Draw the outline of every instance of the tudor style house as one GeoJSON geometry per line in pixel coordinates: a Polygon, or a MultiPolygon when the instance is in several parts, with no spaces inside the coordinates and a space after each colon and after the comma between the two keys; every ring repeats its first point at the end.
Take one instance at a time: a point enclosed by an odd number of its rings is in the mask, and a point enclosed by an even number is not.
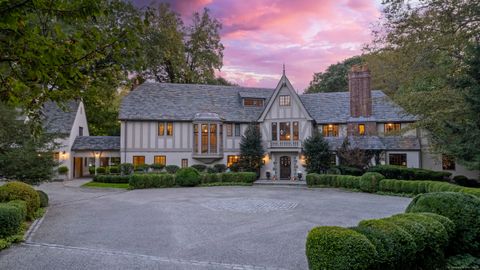
{"type": "Polygon", "coordinates": [[[353,67],[349,75],[349,92],[305,94],[298,95],[284,73],[275,89],[253,88],[230,86],[153,83],[148,82],[141,85],[124,98],[121,104],[119,118],[121,122],[120,153],[121,162],[127,162],[135,165],[155,163],[185,167],[195,164],[213,165],[219,163],[229,166],[239,160],[241,137],[249,123],[257,123],[260,128],[266,152],[260,178],[265,178],[267,172],[278,179],[289,179],[304,171],[304,159],[302,153],[302,142],[316,130],[322,133],[329,143],[332,154],[332,163],[338,163],[335,153],[342,143],[344,138],[348,136],[352,145],[365,149],[377,150],[382,153],[378,161],[382,164],[391,164],[417,168],[451,171],[454,175],[459,174],[478,179],[479,171],[469,171],[448,158],[430,154],[427,141],[421,130],[407,128],[417,117],[407,114],[404,110],[389,99],[383,92],[370,90],[370,73],[365,66],[353,67]]]}

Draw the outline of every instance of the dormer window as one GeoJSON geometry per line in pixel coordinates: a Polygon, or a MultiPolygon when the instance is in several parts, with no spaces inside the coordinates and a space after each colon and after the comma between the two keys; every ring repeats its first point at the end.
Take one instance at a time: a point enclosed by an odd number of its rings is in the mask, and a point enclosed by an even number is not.
{"type": "Polygon", "coordinates": [[[325,137],[337,137],[338,135],[338,124],[329,124],[327,125],[323,125],[322,129],[324,138],[325,137]]]}
{"type": "Polygon", "coordinates": [[[386,134],[400,131],[401,127],[401,124],[399,123],[388,123],[384,124],[384,133],[386,134]]]}
{"type": "Polygon", "coordinates": [[[279,105],[282,106],[290,106],[291,104],[291,97],[288,95],[283,95],[279,96],[279,105]]]}
{"type": "Polygon", "coordinates": [[[263,99],[255,98],[245,98],[244,100],[243,98],[244,106],[247,107],[263,107],[264,105],[264,101],[263,99]]]}

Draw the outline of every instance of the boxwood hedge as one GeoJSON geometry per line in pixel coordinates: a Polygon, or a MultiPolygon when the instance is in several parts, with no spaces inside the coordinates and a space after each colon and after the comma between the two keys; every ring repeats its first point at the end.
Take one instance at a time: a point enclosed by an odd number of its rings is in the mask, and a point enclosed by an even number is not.
{"type": "Polygon", "coordinates": [[[22,216],[21,210],[17,207],[11,204],[7,203],[0,203],[0,238],[2,238],[13,235],[18,232],[23,221],[24,220],[22,216]]]}
{"type": "Polygon", "coordinates": [[[359,177],[357,176],[344,175],[322,174],[311,173],[306,176],[307,185],[311,186],[324,185],[322,186],[339,187],[358,189],[359,187],[359,177]]]}
{"type": "Polygon", "coordinates": [[[368,192],[372,193],[377,192],[379,184],[380,181],[385,178],[382,174],[374,172],[367,172],[360,177],[359,182],[359,186],[362,191],[368,192]]]}
{"type": "Polygon", "coordinates": [[[22,200],[26,202],[27,206],[27,219],[32,220],[35,218],[35,213],[40,206],[40,198],[38,194],[34,188],[27,184],[22,182],[14,181],[15,182],[10,182],[0,187],[0,202],[6,202],[14,200],[22,200]]]}
{"type": "Polygon", "coordinates": [[[40,207],[47,207],[49,204],[49,198],[48,196],[44,191],[40,190],[36,190],[37,194],[38,193],[40,200],[40,207]]]}
{"type": "Polygon", "coordinates": [[[194,168],[191,167],[187,168],[182,168],[177,171],[175,175],[175,181],[177,185],[185,187],[191,187],[196,186],[201,183],[200,173],[194,168]]]}
{"type": "Polygon", "coordinates": [[[112,174],[108,175],[98,175],[94,176],[93,180],[94,182],[111,183],[129,183],[130,177],[130,175],[115,175],[112,174]]]}
{"type": "Polygon", "coordinates": [[[136,189],[151,188],[160,188],[171,187],[175,186],[175,179],[173,175],[169,174],[134,174],[130,176],[129,184],[132,188],[136,189]]]}
{"type": "Polygon", "coordinates": [[[387,165],[378,165],[368,169],[368,172],[375,172],[379,173],[383,175],[389,179],[414,180],[428,180],[443,181],[447,181],[451,175],[449,172],[437,171],[415,168],[409,168],[401,166],[387,165]]]}

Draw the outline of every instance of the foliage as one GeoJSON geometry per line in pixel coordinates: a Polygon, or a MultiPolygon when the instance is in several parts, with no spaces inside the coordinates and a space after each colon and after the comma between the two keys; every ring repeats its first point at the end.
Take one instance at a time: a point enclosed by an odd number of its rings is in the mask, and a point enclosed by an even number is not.
{"type": "Polygon", "coordinates": [[[203,187],[208,187],[225,186],[252,186],[252,183],[240,182],[212,182],[210,183],[203,183],[198,186],[203,187]]]}
{"type": "Polygon", "coordinates": [[[368,172],[366,173],[360,177],[359,182],[359,186],[361,190],[366,192],[375,193],[378,189],[379,183],[382,179],[386,178],[381,174],[373,172],[368,172]]]}
{"type": "Polygon", "coordinates": [[[340,161],[340,165],[349,167],[353,167],[362,170],[366,169],[369,166],[370,162],[374,155],[374,153],[370,151],[361,149],[358,147],[351,147],[351,145],[348,137],[346,137],[343,142],[340,148],[337,149],[337,155],[340,161]]]}
{"type": "Polygon", "coordinates": [[[25,221],[27,218],[27,205],[25,201],[21,200],[14,200],[10,201],[6,204],[15,207],[20,211],[20,213],[22,221],[25,221]]]}
{"type": "Polygon", "coordinates": [[[215,164],[213,167],[217,173],[222,173],[226,171],[226,165],[224,164],[215,164]]]}
{"type": "Polygon", "coordinates": [[[112,166],[108,167],[108,173],[113,174],[117,174],[121,171],[120,170],[118,166],[112,166]]]}
{"type": "Polygon", "coordinates": [[[175,177],[171,174],[134,174],[130,177],[129,184],[133,189],[154,188],[173,187],[175,184],[175,177]]]}
{"type": "Polygon", "coordinates": [[[303,144],[305,159],[306,169],[308,173],[321,173],[326,171],[330,166],[330,159],[332,154],[330,153],[328,143],[318,131],[314,131],[313,135],[312,135],[306,139],[303,144]]]}
{"type": "Polygon", "coordinates": [[[340,175],[318,174],[313,173],[311,174],[307,174],[306,179],[307,185],[312,187],[315,186],[321,186],[338,187],[354,189],[358,189],[360,187],[359,183],[360,177],[345,175],[340,175]]]}
{"type": "Polygon", "coordinates": [[[43,208],[47,207],[49,204],[49,198],[48,196],[44,191],[40,190],[36,190],[37,194],[38,193],[40,200],[40,207],[43,208]]]}
{"type": "Polygon", "coordinates": [[[476,180],[472,179],[468,179],[466,176],[460,175],[458,175],[452,178],[455,184],[467,187],[480,187],[480,183],[476,180]]]}
{"type": "Polygon", "coordinates": [[[0,238],[2,238],[13,235],[18,232],[22,223],[24,219],[23,219],[21,211],[18,207],[8,203],[0,203],[0,238]]]}
{"type": "Polygon", "coordinates": [[[179,166],[175,165],[167,165],[165,168],[166,171],[171,174],[175,174],[179,169],[179,166]]]}
{"type": "Polygon", "coordinates": [[[363,175],[363,170],[358,168],[345,166],[340,165],[338,166],[334,166],[330,169],[336,170],[334,169],[339,170],[335,172],[341,172],[338,174],[346,175],[350,175],[359,176],[363,175]]]}
{"type": "Polygon", "coordinates": [[[377,256],[375,248],[366,237],[361,234],[349,229],[338,227],[326,226],[312,228],[307,237],[306,248],[306,253],[308,261],[309,269],[313,270],[328,269],[371,269],[377,256]]]}
{"type": "Polygon", "coordinates": [[[479,269],[480,267],[480,258],[472,256],[473,255],[466,253],[468,254],[460,254],[455,256],[449,257],[447,263],[448,269],[479,269]]]}
{"type": "Polygon", "coordinates": [[[105,174],[106,172],[106,168],[104,167],[97,167],[96,169],[96,173],[99,174],[105,174]]]}
{"type": "Polygon", "coordinates": [[[35,189],[33,189],[30,185],[20,182],[9,182],[2,186],[0,186],[0,202],[6,202],[14,200],[22,200],[26,202],[27,206],[27,219],[33,220],[35,215],[36,210],[40,207],[40,198],[38,194],[35,189]]]}
{"type": "Polygon", "coordinates": [[[232,172],[228,173],[223,173],[221,174],[222,182],[237,182],[252,183],[256,180],[257,176],[256,173],[250,172],[239,172],[237,173],[232,172]]]}
{"type": "Polygon", "coordinates": [[[259,127],[255,123],[251,123],[247,128],[244,134],[241,139],[240,146],[240,166],[244,171],[257,172],[261,168],[263,164],[262,160],[265,153],[265,149],[263,148],[262,137],[259,127]]]}
{"type": "Polygon", "coordinates": [[[207,166],[203,164],[195,164],[191,166],[191,167],[195,169],[199,172],[204,172],[206,170],[207,166]]]}
{"type": "Polygon", "coordinates": [[[198,171],[196,169],[192,168],[180,168],[175,174],[175,181],[177,185],[185,187],[190,187],[197,186],[201,181],[200,175],[198,171]]]}
{"type": "Polygon", "coordinates": [[[21,224],[19,229],[16,234],[9,236],[8,236],[4,238],[0,238],[0,250],[8,248],[13,243],[18,243],[23,241],[25,233],[26,233],[27,227],[26,223],[25,222],[21,224]]]}
{"type": "Polygon", "coordinates": [[[88,168],[89,174],[92,175],[90,176],[95,175],[95,166],[89,166],[88,168]]]}
{"type": "Polygon", "coordinates": [[[59,166],[57,170],[59,174],[64,175],[66,175],[68,172],[68,167],[64,166],[59,166]]]}
{"type": "Polygon", "coordinates": [[[128,175],[97,175],[93,177],[93,181],[95,182],[108,183],[128,183],[129,181],[130,176],[128,175]]]}
{"type": "Polygon", "coordinates": [[[148,168],[150,168],[155,171],[162,171],[165,167],[165,165],[161,164],[152,164],[148,166],[150,167],[148,168]]]}
{"type": "Polygon", "coordinates": [[[337,92],[348,91],[348,77],[347,79],[348,72],[353,65],[361,64],[363,61],[360,56],[355,56],[331,65],[323,72],[314,73],[313,78],[305,92],[307,93],[328,92],[337,92]]]}
{"type": "Polygon", "coordinates": [[[470,195],[466,194],[450,192],[439,192],[437,193],[430,193],[419,195],[413,199],[407,208],[406,212],[432,212],[447,217],[455,223],[455,235],[453,236],[449,245],[449,251],[454,254],[460,254],[466,252],[478,252],[480,249],[480,225],[478,221],[480,214],[480,199],[470,195]]]}
{"type": "Polygon", "coordinates": [[[425,169],[413,168],[409,168],[401,166],[389,165],[378,165],[368,169],[369,172],[376,172],[381,174],[390,179],[420,180],[432,180],[443,181],[448,180],[451,174],[450,172],[436,171],[429,170],[425,169]]]}
{"type": "Polygon", "coordinates": [[[120,174],[123,175],[131,175],[133,173],[134,169],[134,168],[133,164],[129,163],[123,163],[119,165],[120,174]]]}
{"type": "Polygon", "coordinates": [[[222,174],[220,173],[205,173],[201,175],[201,182],[202,184],[215,183],[222,182],[222,174]]]}

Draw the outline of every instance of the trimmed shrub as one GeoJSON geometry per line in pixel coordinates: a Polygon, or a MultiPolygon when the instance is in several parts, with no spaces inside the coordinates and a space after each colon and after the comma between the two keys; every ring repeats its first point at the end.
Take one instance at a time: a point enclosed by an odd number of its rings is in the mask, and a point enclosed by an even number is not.
{"type": "Polygon", "coordinates": [[[94,175],[95,173],[95,166],[89,166],[88,170],[90,175],[94,175]]]}
{"type": "Polygon", "coordinates": [[[0,238],[2,238],[16,234],[19,230],[22,223],[24,219],[21,212],[20,208],[12,204],[6,203],[0,203],[0,238]]]}
{"type": "Polygon", "coordinates": [[[388,179],[384,179],[380,181],[379,187],[378,191],[398,193],[418,194],[436,192],[459,192],[469,194],[480,197],[480,189],[474,188],[466,188],[456,185],[444,182],[432,181],[412,181],[402,180],[388,179]]]}
{"type": "Polygon", "coordinates": [[[201,175],[201,183],[205,184],[207,183],[211,183],[222,182],[222,174],[218,173],[205,173],[201,175]]]}
{"type": "Polygon", "coordinates": [[[307,185],[312,186],[318,185],[334,187],[339,187],[355,189],[359,189],[359,177],[348,175],[338,175],[320,174],[312,173],[307,175],[306,179],[307,185]]]}
{"type": "Polygon", "coordinates": [[[179,170],[179,166],[175,165],[167,165],[166,167],[165,165],[165,169],[168,173],[172,174],[174,174],[179,170]]]}
{"type": "Polygon", "coordinates": [[[213,167],[216,172],[221,173],[225,172],[227,168],[225,164],[215,164],[213,167]]]}
{"type": "Polygon", "coordinates": [[[206,170],[207,166],[203,164],[195,164],[191,166],[191,167],[195,169],[199,172],[204,172],[206,170]]]}
{"type": "Polygon", "coordinates": [[[110,174],[118,174],[120,171],[118,166],[110,166],[108,169],[110,174]]]}
{"type": "Polygon", "coordinates": [[[239,172],[235,173],[231,172],[229,173],[222,173],[221,175],[222,177],[222,181],[220,182],[235,182],[252,183],[256,180],[257,176],[255,172],[239,172]]]}
{"type": "Polygon", "coordinates": [[[349,167],[340,165],[338,166],[331,167],[338,169],[342,175],[346,175],[361,176],[363,173],[363,171],[359,169],[354,167],[349,167]]]}
{"type": "Polygon", "coordinates": [[[106,172],[106,168],[104,167],[100,167],[96,168],[96,173],[99,174],[105,174],[106,172]]]}
{"type": "Polygon", "coordinates": [[[359,182],[359,188],[363,191],[367,192],[374,193],[378,190],[379,182],[385,178],[384,176],[378,173],[372,172],[367,172],[360,177],[359,182]]]}
{"type": "Polygon", "coordinates": [[[457,192],[441,192],[437,193],[428,193],[420,195],[414,198],[405,211],[414,213],[421,212],[429,212],[438,214],[446,217],[455,223],[455,233],[449,244],[449,252],[455,254],[470,252],[476,252],[480,250],[480,224],[479,220],[480,214],[480,200],[474,196],[457,192]]]}
{"type": "Polygon", "coordinates": [[[134,165],[134,172],[144,172],[144,173],[148,172],[148,170],[150,166],[146,164],[140,164],[138,165],[134,165]]]}
{"type": "Polygon", "coordinates": [[[359,223],[358,227],[353,229],[367,237],[375,247],[378,253],[376,260],[380,269],[409,269],[413,258],[418,250],[413,236],[399,226],[388,220],[364,220],[359,223]]]}
{"type": "Polygon", "coordinates": [[[129,183],[129,180],[130,176],[128,175],[95,175],[93,179],[94,182],[111,183],[129,183]]]}
{"type": "Polygon", "coordinates": [[[42,207],[43,208],[48,206],[49,202],[49,198],[48,196],[44,191],[40,190],[36,190],[37,194],[38,193],[40,200],[40,207],[42,207]]]}
{"type": "Polygon", "coordinates": [[[323,226],[314,228],[308,233],[306,244],[306,253],[308,261],[309,269],[313,270],[328,269],[371,269],[377,256],[375,248],[369,240],[364,235],[349,229],[338,227],[323,226]]]}
{"type": "Polygon", "coordinates": [[[40,198],[36,190],[29,185],[24,183],[15,181],[16,182],[10,182],[0,187],[0,201],[5,202],[16,200],[22,200],[26,202],[27,206],[27,219],[33,220],[35,216],[35,212],[37,211],[40,206],[40,198]]]}
{"type": "Polygon", "coordinates": [[[196,186],[201,183],[199,182],[201,181],[199,172],[195,169],[190,167],[191,168],[182,168],[177,171],[175,175],[175,180],[177,185],[185,187],[191,187],[196,186]]]}
{"type": "Polygon", "coordinates": [[[129,184],[132,188],[136,189],[151,188],[160,188],[173,187],[175,184],[175,179],[173,175],[169,174],[134,174],[130,176],[129,184]]]}
{"type": "Polygon", "coordinates": [[[165,167],[165,165],[161,164],[150,164],[149,167],[151,169],[157,172],[158,172],[162,171],[165,167]]]}
{"type": "Polygon", "coordinates": [[[375,172],[379,173],[383,175],[388,179],[411,180],[425,180],[446,181],[451,175],[451,173],[447,172],[432,171],[430,170],[414,168],[409,168],[401,166],[389,165],[378,165],[368,169],[368,172],[375,172]]]}
{"type": "Polygon", "coordinates": [[[465,176],[461,175],[458,175],[452,178],[455,184],[466,187],[480,187],[480,183],[477,181],[473,179],[469,179],[465,176]]]}
{"type": "Polygon", "coordinates": [[[7,203],[7,204],[11,206],[16,207],[20,212],[22,219],[22,220],[26,220],[27,216],[27,205],[25,201],[21,200],[14,200],[7,203]]]}
{"type": "Polygon", "coordinates": [[[58,174],[62,175],[66,175],[68,172],[68,167],[64,166],[60,166],[59,168],[58,166],[57,172],[58,170],[58,174]]]}
{"type": "Polygon", "coordinates": [[[134,169],[134,168],[133,164],[129,163],[123,163],[119,165],[120,174],[123,175],[131,175],[133,173],[134,169]]]}

